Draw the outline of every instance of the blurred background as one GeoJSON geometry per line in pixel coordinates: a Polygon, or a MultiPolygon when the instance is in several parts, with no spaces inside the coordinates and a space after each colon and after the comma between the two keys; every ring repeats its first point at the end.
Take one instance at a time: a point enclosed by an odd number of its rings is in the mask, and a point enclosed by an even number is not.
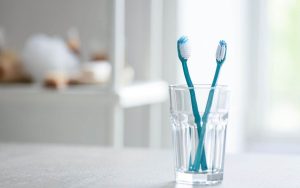
{"type": "Polygon", "coordinates": [[[228,44],[228,53],[226,63],[221,72],[219,83],[229,85],[231,92],[231,102],[230,121],[228,127],[227,152],[245,152],[300,153],[300,92],[298,71],[300,67],[300,0],[213,0],[209,1],[187,0],[88,0],[84,1],[76,0],[53,1],[47,0],[0,0],[0,142],[74,144],[125,147],[171,148],[171,131],[169,119],[168,84],[185,83],[177,57],[176,46],[177,37],[187,34],[192,42],[192,57],[189,65],[193,83],[210,83],[215,69],[215,52],[219,39],[225,39],[228,44]]]}

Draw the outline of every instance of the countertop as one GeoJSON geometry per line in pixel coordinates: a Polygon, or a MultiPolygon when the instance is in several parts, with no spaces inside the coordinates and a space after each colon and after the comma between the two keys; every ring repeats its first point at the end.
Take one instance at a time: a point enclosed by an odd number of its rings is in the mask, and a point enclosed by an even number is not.
{"type": "MultiPolygon", "coordinates": [[[[124,149],[117,149],[98,147],[82,146],[41,145],[35,144],[0,144],[0,188],[23,187],[28,187],[33,188],[37,187],[50,188],[59,187],[86,188],[90,187],[94,188],[127,188],[131,187],[148,188],[179,188],[198,187],[179,184],[174,183],[173,160],[171,150],[157,150],[128,148],[124,149]]],[[[226,155],[225,164],[224,180],[222,184],[212,187],[221,188],[259,188],[300,187],[300,156],[296,155],[247,154],[239,155],[226,155]]]]}

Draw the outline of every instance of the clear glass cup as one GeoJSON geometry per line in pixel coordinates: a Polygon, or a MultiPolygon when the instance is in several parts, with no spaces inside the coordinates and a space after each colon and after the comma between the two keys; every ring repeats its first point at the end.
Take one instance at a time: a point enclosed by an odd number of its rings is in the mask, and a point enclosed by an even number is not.
{"type": "Polygon", "coordinates": [[[217,86],[211,89],[210,85],[194,85],[194,87],[188,87],[184,85],[169,85],[170,99],[170,109],[174,151],[175,159],[175,164],[176,182],[183,183],[208,185],[221,183],[223,179],[226,133],[226,129],[228,121],[229,99],[229,91],[227,86],[217,86]],[[192,97],[196,101],[198,108],[200,119],[195,117],[195,107],[193,110],[192,101],[192,97]],[[211,100],[211,105],[207,103],[211,100]],[[191,95],[192,91],[195,95],[191,95]]]}

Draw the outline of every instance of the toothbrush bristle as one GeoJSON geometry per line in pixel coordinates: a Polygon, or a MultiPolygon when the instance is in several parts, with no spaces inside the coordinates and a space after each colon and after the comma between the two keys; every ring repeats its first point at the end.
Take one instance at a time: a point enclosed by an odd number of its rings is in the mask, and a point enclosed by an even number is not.
{"type": "Polygon", "coordinates": [[[182,36],[178,41],[179,48],[180,54],[183,59],[189,59],[191,55],[191,50],[189,42],[189,40],[186,36],[182,36]]]}
{"type": "Polygon", "coordinates": [[[221,40],[219,43],[216,53],[216,60],[219,62],[224,61],[226,57],[227,44],[226,43],[224,40],[221,40]]]}

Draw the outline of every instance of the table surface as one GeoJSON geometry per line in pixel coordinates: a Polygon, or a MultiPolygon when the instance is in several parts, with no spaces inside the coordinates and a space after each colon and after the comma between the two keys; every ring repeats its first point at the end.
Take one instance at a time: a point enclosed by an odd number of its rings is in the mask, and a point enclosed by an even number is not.
{"type": "MultiPolygon", "coordinates": [[[[145,187],[150,188],[154,187],[161,188],[179,188],[198,187],[189,185],[175,184],[174,179],[172,152],[167,150],[127,149],[118,149],[95,147],[73,146],[10,144],[0,144],[0,187],[6,188],[15,187],[28,187],[32,188],[39,187],[70,187],[75,188],[79,187],[116,188],[120,187],[125,188],[137,187],[141,188],[145,187]]],[[[223,183],[213,187],[222,188],[259,188],[300,187],[300,156],[296,155],[283,155],[244,154],[240,155],[227,155],[225,162],[225,170],[223,183]]]]}

